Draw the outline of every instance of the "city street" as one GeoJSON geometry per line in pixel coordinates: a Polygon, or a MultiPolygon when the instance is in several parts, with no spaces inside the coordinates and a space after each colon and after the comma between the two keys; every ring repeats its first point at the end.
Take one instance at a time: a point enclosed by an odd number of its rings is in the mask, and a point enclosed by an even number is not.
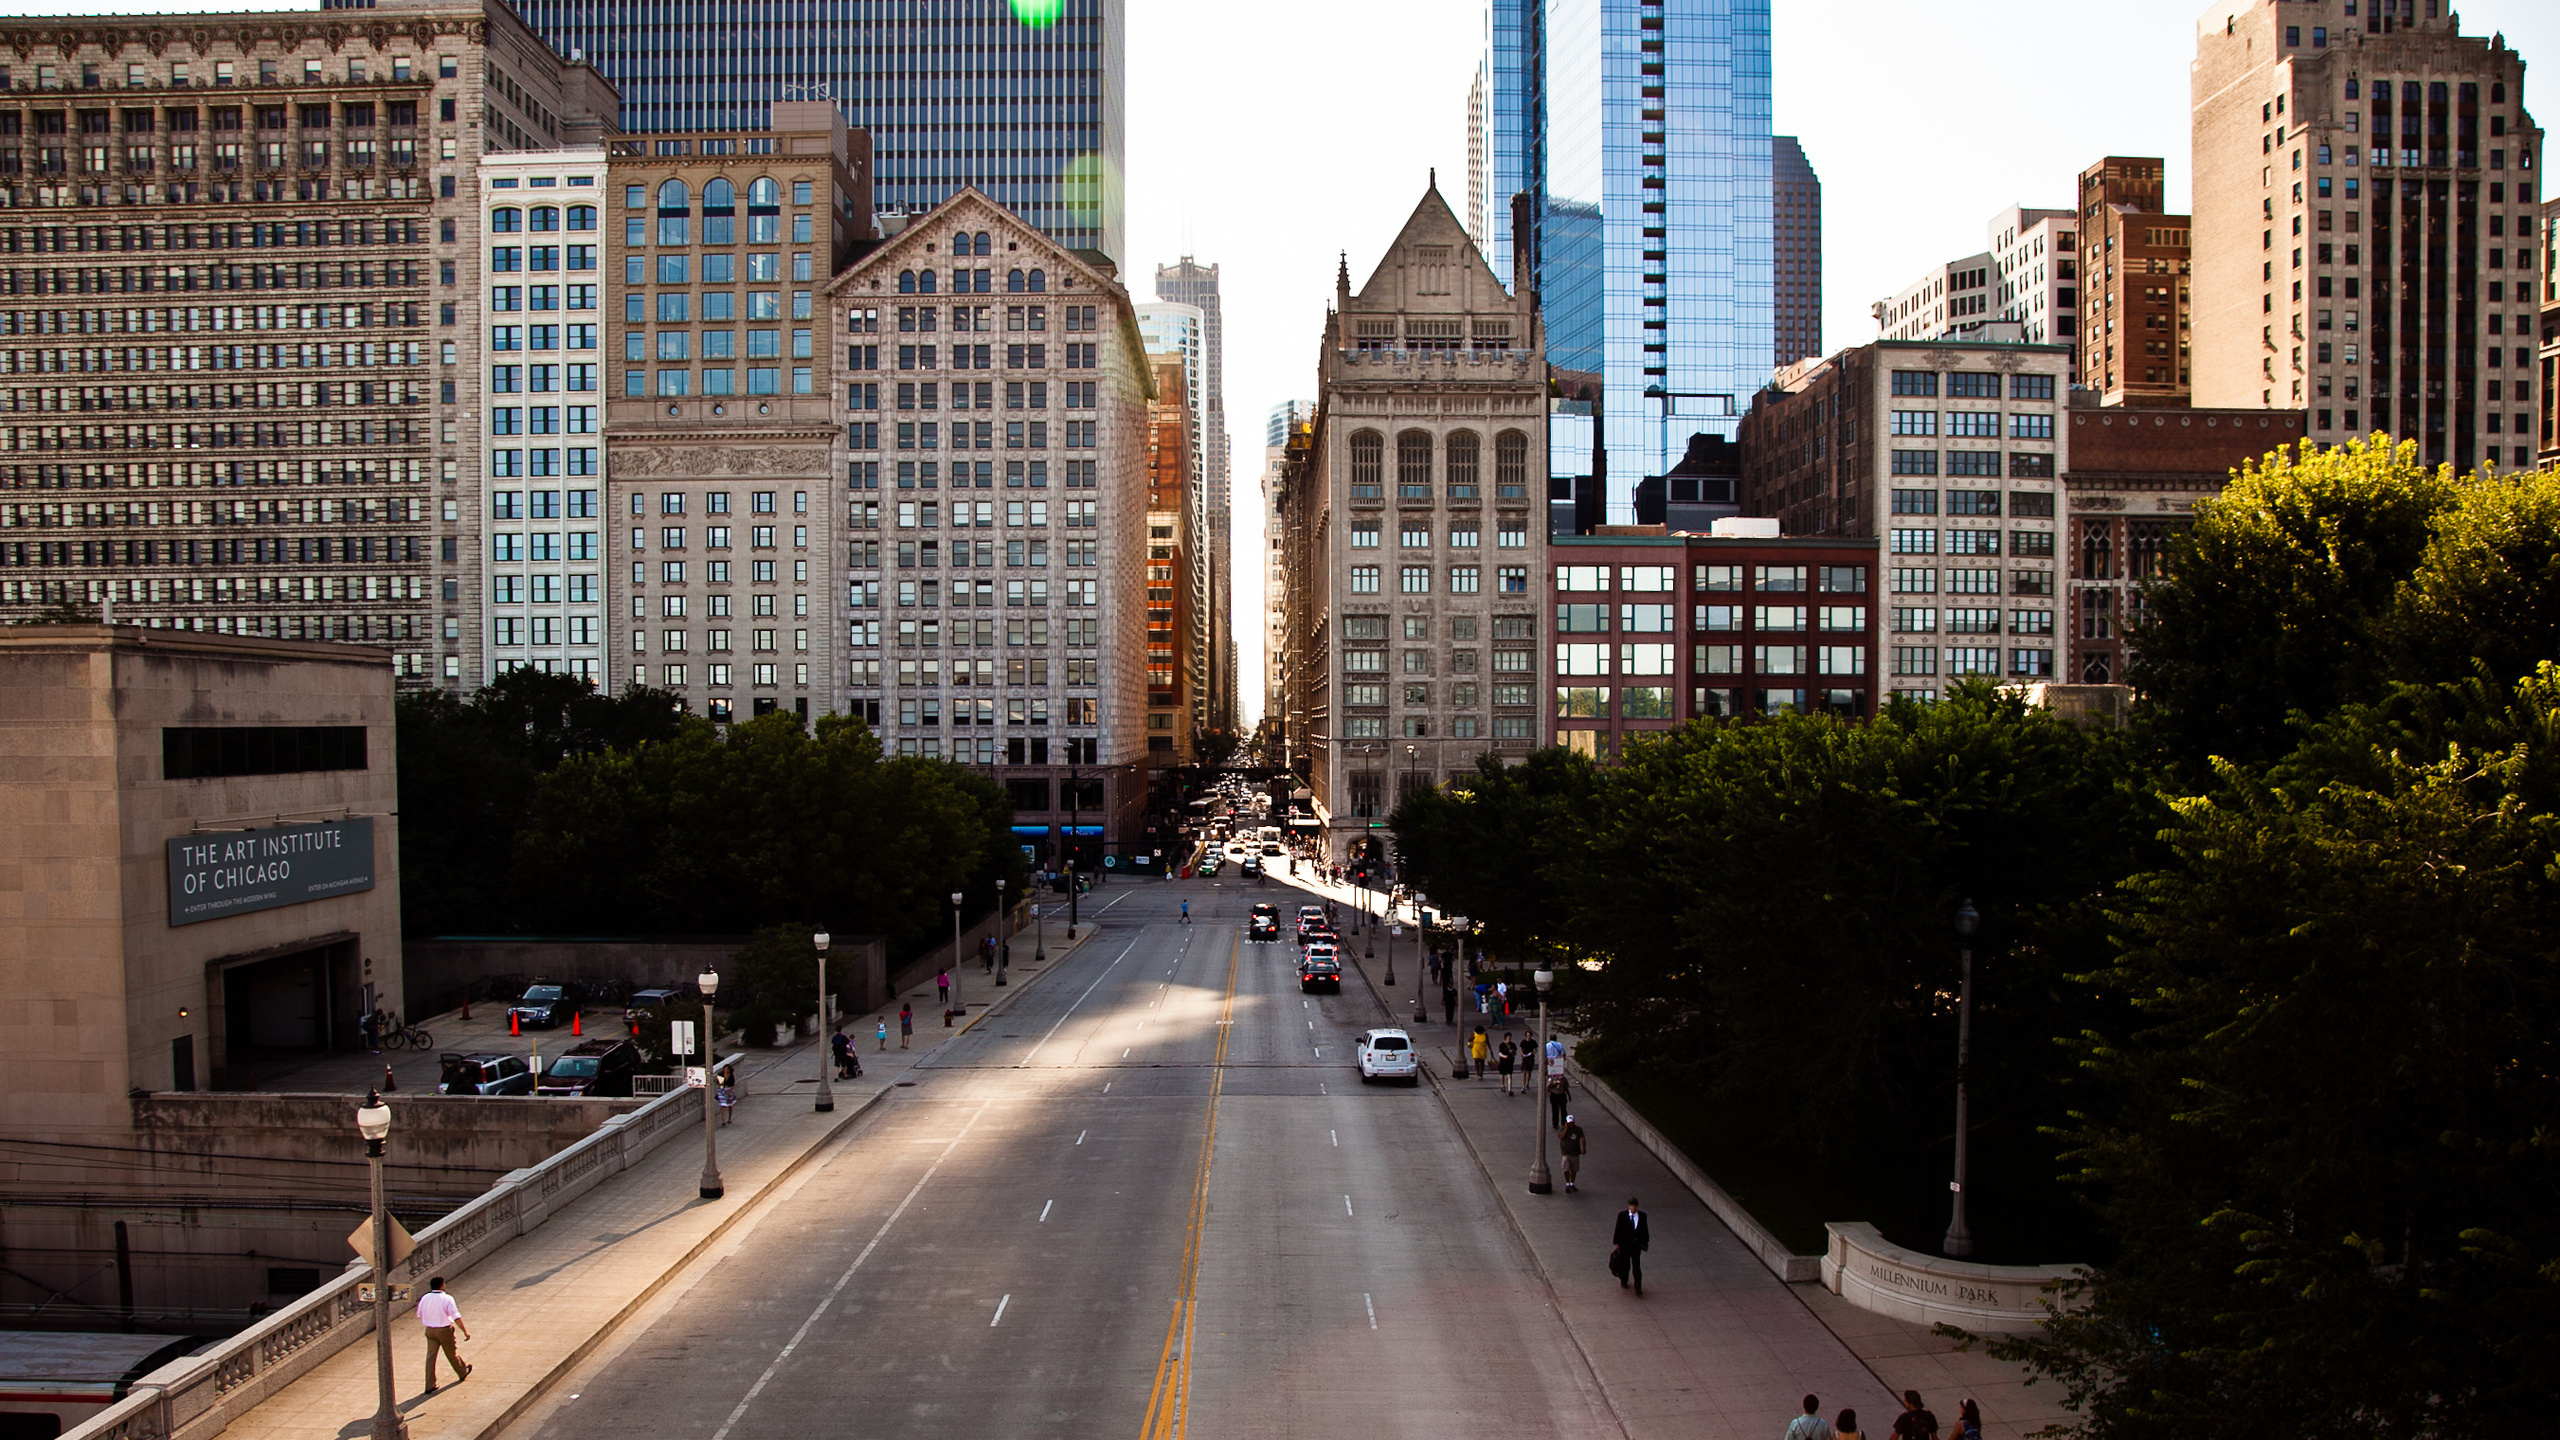
{"type": "Polygon", "coordinates": [[[1301,996],[1289,946],[1242,941],[1252,900],[1295,906],[1303,891],[1192,882],[1138,886],[1115,895],[1106,934],[914,1072],[915,1086],[857,1127],[679,1293],[641,1317],[515,1429],[548,1437],[638,1433],[748,1440],[869,1427],[906,1435],[1308,1435],[1377,1426],[1389,1413],[1476,1435],[1619,1434],[1587,1363],[1454,1126],[1427,1088],[1362,1086],[1350,1042],[1377,1014],[1357,977],[1342,996],[1301,996]]]}

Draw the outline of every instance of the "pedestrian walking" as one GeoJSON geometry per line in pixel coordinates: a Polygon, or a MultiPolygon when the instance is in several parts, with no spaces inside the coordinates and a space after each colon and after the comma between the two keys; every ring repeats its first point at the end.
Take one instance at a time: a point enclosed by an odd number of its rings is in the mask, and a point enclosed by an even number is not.
{"type": "Polygon", "coordinates": [[[839,1028],[833,1032],[830,1042],[838,1079],[853,1079],[855,1063],[852,1053],[852,1042],[843,1029],[839,1028]]]}
{"type": "Polygon", "coordinates": [[[439,1352],[449,1361],[458,1383],[468,1378],[474,1367],[464,1362],[455,1345],[456,1334],[466,1341],[471,1338],[455,1301],[444,1289],[445,1277],[432,1276],[426,1293],[418,1302],[416,1313],[427,1341],[425,1392],[431,1395],[438,1390],[437,1365],[439,1352]]]}
{"type": "Polygon", "coordinates": [[[1919,1392],[1915,1389],[1906,1389],[1902,1395],[1904,1410],[1895,1419],[1891,1433],[1898,1440],[1936,1440],[1939,1426],[1936,1417],[1927,1409],[1919,1392]]]}
{"type": "Polygon", "coordinates": [[[1507,982],[1496,982],[1493,988],[1496,996],[1501,1006],[1501,1013],[1507,1018],[1512,1014],[1507,982]]]}
{"type": "Polygon", "coordinates": [[[1545,1084],[1545,1092],[1550,1113],[1550,1123],[1560,1127],[1566,1118],[1566,1108],[1569,1099],[1566,1079],[1562,1074],[1550,1071],[1545,1084]]]}
{"type": "Polygon", "coordinates": [[[1559,1132],[1558,1141],[1565,1175],[1565,1190],[1569,1193],[1576,1193],[1580,1164],[1588,1146],[1587,1134],[1573,1115],[1567,1114],[1559,1132]]]}
{"type": "Polygon", "coordinates": [[[1864,1440],[1857,1427],[1857,1413],[1854,1408],[1843,1408],[1838,1414],[1833,1422],[1836,1440],[1864,1440]]]}
{"type": "Polygon", "coordinates": [[[901,1048],[909,1048],[913,1024],[912,1008],[910,1004],[902,1003],[899,1017],[901,1048]]]}
{"type": "Polygon", "coordinates": [[[877,1049],[885,1051],[888,1032],[886,1016],[877,1018],[877,1049]]]}
{"type": "Polygon", "coordinates": [[[1474,996],[1480,1016],[1490,1014],[1491,987],[1487,983],[1479,981],[1473,987],[1474,996]]]}
{"type": "Polygon", "coordinates": [[[734,1084],[734,1076],[725,1070],[721,1072],[724,1077],[717,1089],[717,1102],[720,1124],[725,1125],[732,1123],[737,1097],[734,1084]]]}
{"type": "Polygon", "coordinates": [[[1835,1430],[1819,1416],[1819,1397],[1808,1393],[1802,1400],[1803,1412],[1791,1421],[1784,1433],[1783,1440],[1835,1440],[1835,1430]]]}
{"type": "MultiPolygon", "coordinates": [[[[1612,1242],[1613,1270],[1620,1270],[1621,1288],[1632,1287],[1636,1295],[1643,1293],[1642,1258],[1650,1243],[1649,1217],[1641,1210],[1637,1199],[1631,1196],[1625,1210],[1617,1216],[1612,1242]]],[[[1934,1419],[1930,1431],[1934,1436],[1934,1419]]]]}
{"type": "Polygon", "coordinates": [[[1444,1010],[1444,1023],[1454,1025],[1455,1021],[1455,1011],[1458,1005],[1458,993],[1454,985],[1445,982],[1441,992],[1444,1010]]]}
{"type": "Polygon", "coordinates": [[[996,942],[993,936],[982,938],[982,964],[985,972],[992,973],[995,965],[996,953],[996,942]]]}
{"type": "Polygon", "coordinates": [[[1180,923],[1186,925],[1190,924],[1190,909],[1189,902],[1186,898],[1181,901],[1180,912],[1180,923]]]}
{"type": "Polygon", "coordinates": [[[1512,1094],[1513,1077],[1518,1054],[1517,1047],[1512,1036],[1507,1031],[1501,1038],[1496,1050],[1496,1066],[1502,1087],[1502,1093],[1507,1097],[1512,1094]]]}
{"type": "Polygon", "coordinates": [[[1982,1427],[1977,1402],[1968,1397],[1961,1402],[1956,1428],[1957,1440],[1982,1440],[1982,1427]]]}
{"type": "Polygon", "coordinates": [[[1472,1062],[1474,1079],[1480,1082],[1484,1076],[1489,1047],[1489,1041],[1484,1025],[1478,1024],[1469,1040],[1469,1055],[1472,1062]]]}
{"type": "Polygon", "coordinates": [[[948,1009],[950,989],[950,975],[946,970],[938,973],[937,982],[940,1002],[943,1008],[948,1009]]]}

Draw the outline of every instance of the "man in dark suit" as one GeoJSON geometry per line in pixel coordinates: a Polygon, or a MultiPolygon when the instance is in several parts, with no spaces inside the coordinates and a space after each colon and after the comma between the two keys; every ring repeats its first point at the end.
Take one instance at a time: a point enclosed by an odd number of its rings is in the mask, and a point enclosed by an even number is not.
{"type": "Polygon", "coordinates": [[[1625,1210],[1617,1216],[1612,1244],[1615,1251],[1627,1261],[1627,1273],[1621,1276],[1622,1289],[1631,1285],[1637,1294],[1642,1294],[1642,1257],[1650,1243],[1650,1218],[1639,1208],[1638,1199],[1631,1197],[1625,1210]]]}

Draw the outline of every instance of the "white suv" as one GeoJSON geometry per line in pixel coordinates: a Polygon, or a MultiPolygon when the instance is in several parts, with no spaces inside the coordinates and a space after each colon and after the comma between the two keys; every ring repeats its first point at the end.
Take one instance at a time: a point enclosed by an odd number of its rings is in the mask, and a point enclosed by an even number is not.
{"type": "Polygon", "coordinates": [[[1414,1084],[1419,1084],[1418,1062],[1409,1037],[1403,1030],[1390,1028],[1370,1030],[1362,1035],[1356,1045],[1357,1064],[1363,1082],[1384,1078],[1398,1078],[1414,1084]]]}

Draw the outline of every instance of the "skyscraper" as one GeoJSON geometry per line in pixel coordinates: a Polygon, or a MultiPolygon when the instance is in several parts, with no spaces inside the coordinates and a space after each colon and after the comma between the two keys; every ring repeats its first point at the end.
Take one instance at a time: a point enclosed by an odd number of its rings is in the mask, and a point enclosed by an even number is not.
{"type": "Polygon", "coordinates": [[[1695,433],[1732,436],[1750,395],[1766,382],[1775,350],[1770,38],[1768,0],[1491,0],[1484,62],[1487,206],[1501,217],[1478,225],[1498,258],[1512,248],[1509,196],[1528,190],[1528,252],[1553,366],[1601,377],[1592,469],[1604,474],[1612,512],[1625,512],[1636,484],[1677,464],[1695,433]]]}
{"type": "MultiPolygon", "coordinates": [[[[1187,713],[1180,751],[1187,756],[1192,734],[1210,725],[1216,636],[1213,626],[1213,575],[1224,563],[1210,539],[1205,466],[1207,320],[1198,306],[1161,300],[1135,308],[1148,363],[1161,375],[1169,363],[1174,387],[1150,405],[1150,464],[1149,547],[1150,591],[1169,585],[1179,590],[1179,693],[1187,713]],[[1179,455],[1163,455],[1166,446],[1179,446],[1179,455]],[[1184,412],[1173,418],[1160,413],[1172,408],[1184,412]]],[[[1150,651],[1158,646],[1155,605],[1150,603],[1150,651]]],[[[1150,680],[1151,706],[1157,693],[1170,693],[1150,680]]],[[[1168,612],[1162,620],[1169,627],[1176,617],[1168,612]]]]}
{"type": "Polygon", "coordinates": [[[2084,169],[2080,177],[2079,248],[2088,255],[2081,290],[2091,322],[2082,338],[2077,381],[2100,393],[2101,404],[2182,407],[2191,400],[2191,217],[2163,213],[2163,162],[2158,158],[2109,156],[2084,169]]]}
{"type": "Polygon", "coordinates": [[[2543,136],[2524,106],[2524,59],[2499,39],[2464,37],[2444,7],[2389,0],[2222,0],[2200,18],[2192,67],[2194,402],[2199,405],[2307,409],[2310,440],[2334,444],[2378,429],[2419,444],[2425,464],[2529,466],[2535,454],[2531,385],[2537,305],[2536,158],[2543,136]]]}
{"type": "Polygon", "coordinates": [[[1232,728],[1236,723],[1237,690],[1232,616],[1233,600],[1231,440],[1223,412],[1223,333],[1219,265],[1202,266],[1186,255],[1177,264],[1156,269],[1156,292],[1159,300],[1194,306],[1202,314],[1201,347],[1200,443],[1208,567],[1207,624],[1209,652],[1208,723],[1213,728],[1232,728]]]}
{"type": "Polygon", "coordinates": [[[1778,136],[1773,139],[1774,363],[1781,367],[1821,353],[1822,237],[1821,185],[1795,136],[1778,136]]]}
{"type": "Polygon", "coordinates": [[[1064,0],[1054,21],[1026,21],[1004,4],[928,8],[897,0],[663,0],[635,19],[629,8],[575,0],[525,0],[516,8],[526,24],[564,54],[582,53],[622,90],[622,127],[636,133],[764,127],[773,100],[831,99],[873,141],[875,203],[885,211],[921,211],[972,185],[1064,246],[1122,256],[1125,0],[1064,0]]]}

